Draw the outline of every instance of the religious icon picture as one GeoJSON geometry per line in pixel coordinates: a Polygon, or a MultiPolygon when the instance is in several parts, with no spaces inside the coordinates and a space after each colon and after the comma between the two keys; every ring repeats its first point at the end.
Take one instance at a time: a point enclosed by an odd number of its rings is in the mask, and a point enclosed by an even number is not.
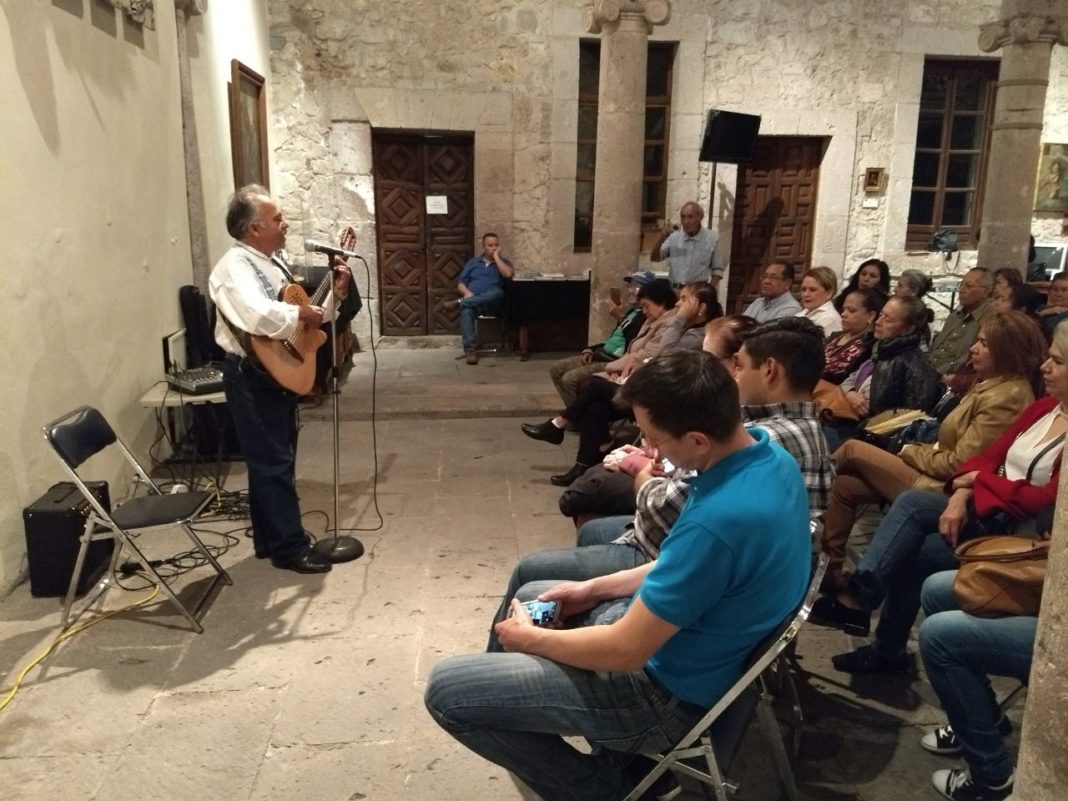
{"type": "Polygon", "coordinates": [[[229,86],[231,141],[235,189],[253,183],[260,184],[269,189],[269,165],[268,160],[265,81],[263,77],[234,58],[231,62],[231,79],[229,86]]]}
{"type": "Polygon", "coordinates": [[[1034,208],[1035,211],[1059,212],[1068,212],[1068,144],[1043,143],[1041,147],[1034,208]]]}

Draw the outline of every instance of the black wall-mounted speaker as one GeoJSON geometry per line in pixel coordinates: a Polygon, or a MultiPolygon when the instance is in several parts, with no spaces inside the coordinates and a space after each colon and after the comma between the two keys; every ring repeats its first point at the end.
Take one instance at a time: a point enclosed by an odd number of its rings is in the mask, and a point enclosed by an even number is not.
{"type": "Polygon", "coordinates": [[[713,109],[708,111],[699,157],[700,162],[710,162],[744,164],[752,161],[761,120],[760,116],[713,109]]]}

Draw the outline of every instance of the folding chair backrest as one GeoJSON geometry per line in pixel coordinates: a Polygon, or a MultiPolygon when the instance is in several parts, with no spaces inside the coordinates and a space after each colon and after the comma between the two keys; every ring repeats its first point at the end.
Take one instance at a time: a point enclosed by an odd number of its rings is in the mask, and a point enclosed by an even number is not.
{"type": "Polygon", "coordinates": [[[82,406],[45,426],[45,436],[57,454],[73,471],[88,459],[105,448],[115,443],[117,439],[114,431],[98,410],[89,406],[82,406]]]}

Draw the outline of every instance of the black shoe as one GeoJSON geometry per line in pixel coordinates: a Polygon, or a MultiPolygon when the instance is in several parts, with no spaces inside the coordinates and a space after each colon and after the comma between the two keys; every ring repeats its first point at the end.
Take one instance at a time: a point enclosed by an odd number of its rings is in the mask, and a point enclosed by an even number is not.
{"type": "Polygon", "coordinates": [[[566,487],[570,485],[585,473],[587,466],[577,462],[570,470],[563,474],[550,476],[550,482],[556,486],[566,487]]]}
{"type": "MultiPolygon", "coordinates": [[[[954,756],[962,753],[962,748],[956,735],[951,725],[947,723],[925,734],[921,740],[921,746],[930,753],[946,756],[954,756]]],[[[1002,714],[1000,719],[996,725],[998,732],[1004,737],[1010,736],[1013,728],[1011,721],[1002,714]]]]}
{"type": "Polygon", "coordinates": [[[332,568],[332,564],[316,552],[310,549],[299,557],[289,562],[280,564],[276,562],[272,562],[276,568],[288,570],[304,574],[313,574],[329,572],[332,568]]]}
{"type": "Polygon", "coordinates": [[[868,644],[853,651],[837,655],[832,658],[832,663],[836,670],[853,674],[902,673],[908,669],[909,662],[907,653],[894,657],[882,657],[868,644]]]}
{"type": "Polygon", "coordinates": [[[1013,793],[1014,775],[1010,775],[1008,779],[999,785],[988,785],[973,779],[968,771],[962,768],[935,771],[932,777],[932,784],[941,795],[951,801],[1001,801],[1013,793]]]}
{"type": "Polygon", "coordinates": [[[870,613],[864,610],[853,609],[842,604],[834,598],[827,596],[823,596],[816,600],[812,608],[809,619],[814,624],[843,630],[845,633],[860,637],[867,637],[870,631],[870,613]]]}
{"type": "Polygon", "coordinates": [[[534,439],[539,440],[558,445],[562,443],[566,434],[562,428],[557,428],[550,420],[543,423],[537,424],[521,424],[522,432],[534,439]]]}
{"type": "MultiPolygon", "coordinates": [[[[641,796],[641,801],[670,801],[681,793],[681,785],[676,776],[669,769],[659,777],[641,796]]],[[[626,765],[624,772],[636,787],[652,769],[656,762],[644,756],[639,756],[626,765]]]]}

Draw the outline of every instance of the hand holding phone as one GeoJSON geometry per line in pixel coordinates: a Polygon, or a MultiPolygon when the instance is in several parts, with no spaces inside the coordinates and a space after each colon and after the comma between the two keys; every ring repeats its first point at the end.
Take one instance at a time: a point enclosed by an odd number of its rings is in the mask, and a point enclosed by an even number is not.
{"type": "Polygon", "coordinates": [[[559,603],[556,601],[545,601],[535,600],[520,604],[530,617],[534,625],[542,627],[546,627],[552,625],[556,618],[559,610],[559,603]]]}

